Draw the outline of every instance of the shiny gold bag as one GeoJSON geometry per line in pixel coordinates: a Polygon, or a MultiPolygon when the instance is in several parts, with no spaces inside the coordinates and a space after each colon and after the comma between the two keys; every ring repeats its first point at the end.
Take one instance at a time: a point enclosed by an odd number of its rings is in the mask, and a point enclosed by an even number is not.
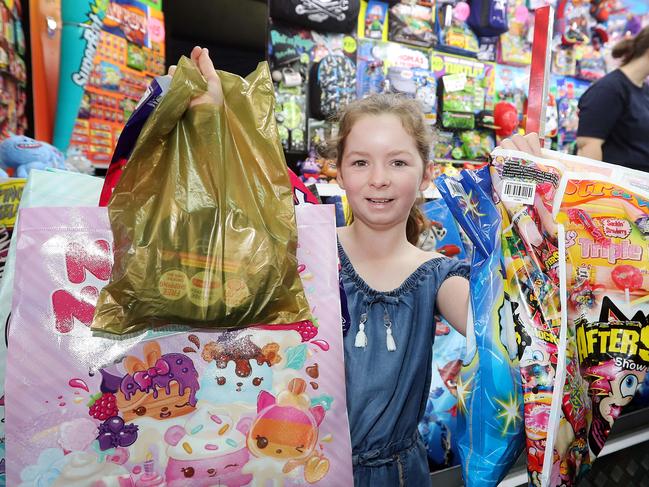
{"type": "Polygon", "coordinates": [[[168,92],[147,121],[108,205],[110,221],[114,236],[114,265],[110,281],[100,293],[92,329],[120,334],[173,324],[187,325],[206,328],[242,327],[254,324],[290,323],[310,319],[311,314],[297,270],[297,233],[291,188],[274,117],[274,94],[268,66],[263,62],[246,79],[224,72],[218,72],[224,90],[225,104],[221,110],[212,104],[189,107],[190,99],[207,91],[207,83],[192,62],[184,57],[179,64],[168,92]]]}

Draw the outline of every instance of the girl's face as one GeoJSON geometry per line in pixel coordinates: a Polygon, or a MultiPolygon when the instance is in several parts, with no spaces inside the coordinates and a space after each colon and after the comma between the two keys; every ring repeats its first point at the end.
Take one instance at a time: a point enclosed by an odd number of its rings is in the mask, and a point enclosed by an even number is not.
{"type": "Polygon", "coordinates": [[[370,227],[377,229],[390,228],[406,221],[419,192],[427,188],[431,177],[431,168],[427,163],[424,171],[424,164],[417,150],[414,139],[405,130],[398,116],[391,114],[365,115],[357,120],[348,135],[337,178],[339,184],[346,192],[354,217],[370,227]]]}

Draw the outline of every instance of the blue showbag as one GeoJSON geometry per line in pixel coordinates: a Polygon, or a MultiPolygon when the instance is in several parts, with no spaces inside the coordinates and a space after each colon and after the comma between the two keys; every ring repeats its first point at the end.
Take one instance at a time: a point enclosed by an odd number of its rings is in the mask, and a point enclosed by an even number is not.
{"type": "MultiPolygon", "coordinates": [[[[466,348],[466,339],[454,329],[441,316],[436,316],[434,325],[436,337],[433,346],[433,364],[430,391],[424,416],[419,425],[419,430],[425,444],[431,466],[434,470],[450,467],[459,464],[456,429],[457,417],[457,380],[466,348]]],[[[443,199],[435,199],[422,204],[420,208],[429,222],[428,228],[423,232],[418,245],[425,250],[439,252],[450,257],[466,260],[466,250],[454,218],[443,199]]]]}
{"type": "Polygon", "coordinates": [[[466,348],[466,339],[454,329],[442,318],[437,315],[435,325],[435,341],[433,347],[433,362],[430,391],[424,416],[419,425],[419,430],[427,450],[429,462],[434,470],[450,467],[459,464],[459,455],[457,441],[457,380],[466,348]]]}
{"type": "Polygon", "coordinates": [[[472,258],[470,282],[473,322],[467,329],[467,350],[463,366],[457,379],[457,438],[464,480],[467,487],[483,487],[496,486],[514,463],[523,447],[523,401],[510,306],[505,294],[501,261],[500,214],[488,194],[482,188],[487,187],[488,167],[478,171],[462,171],[460,181],[443,175],[436,180],[436,185],[458,224],[466,233],[474,247],[472,258]]]}

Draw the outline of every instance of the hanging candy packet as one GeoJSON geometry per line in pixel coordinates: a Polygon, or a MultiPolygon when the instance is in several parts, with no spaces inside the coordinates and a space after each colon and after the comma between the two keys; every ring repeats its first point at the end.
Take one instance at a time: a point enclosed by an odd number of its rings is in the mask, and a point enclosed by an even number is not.
{"type": "Polygon", "coordinates": [[[579,395],[573,394],[572,398],[583,401],[587,413],[571,438],[558,437],[559,468],[552,469],[552,485],[576,485],[601,451],[615,421],[625,406],[631,402],[639,386],[645,378],[649,355],[649,193],[634,192],[614,180],[626,179],[630,173],[618,173],[616,179],[606,179],[588,174],[565,173],[554,210],[558,221],[565,229],[565,259],[568,296],[567,319],[568,337],[573,338],[578,358],[578,374],[569,386],[580,391],[579,395]]]}
{"type": "Polygon", "coordinates": [[[436,185],[456,219],[473,244],[472,269],[470,278],[472,321],[467,330],[467,353],[457,381],[458,423],[458,441],[464,480],[467,486],[496,486],[505,475],[518,456],[523,441],[522,398],[514,337],[509,332],[513,329],[504,291],[501,261],[500,216],[489,195],[481,189],[482,181],[489,178],[488,168],[473,175],[464,170],[459,181],[443,175],[436,180],[436,185]]]}
{"type": "Polygon", "coordinates": [[[560,423],[563,387],[567,360],[560,346],[561,314],[559,286],[559,264],[556,227],[552,218],[552,205],[563,169],[561,165],[523,153],[498,149],[493,154],[491,169],[493,192],[502,216],[502,240],[504,264],[514,323],[523,392],[528,473],[530,484],[536,486],[545,485],[542,478],[544,462],[553,463],[554,426],[560,423]]]}
{"type": "Polygon", "coordinates": [[[18,234],[14,315],[9,333],[7,388],[7,485],[64,487],[113,486],[156,486],[181,487],[285,485],[298,486],[344,486],[353,484],[351,451],[345,392],[342,334],[336,270],[336,237],[332,207],[321,205],[301,205],[295,209],[301,245],[297,252],[301,275],[317,321],[229,330],[185,330],[169,334],[153,332],[119,338],[99,336],[89,328],[98,293],[110,277],[113,241],[106,208],[40,208],[21,210],[18,234]]]}

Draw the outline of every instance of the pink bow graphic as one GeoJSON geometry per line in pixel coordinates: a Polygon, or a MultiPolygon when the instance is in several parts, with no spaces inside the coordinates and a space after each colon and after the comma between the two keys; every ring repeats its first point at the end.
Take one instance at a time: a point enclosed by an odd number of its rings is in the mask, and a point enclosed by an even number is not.
{"type": "Polygon", "coordinates": [[[170,369],[169,365],[166,360],[161,358],[157,360],[154,366],[145,371],[140,371],[133,374],[133,380],[137,383],[141,390],[145,390],[150,388],[152,384],[152,379],[157,376],[165,375],[169,373],[170,369]]]}

